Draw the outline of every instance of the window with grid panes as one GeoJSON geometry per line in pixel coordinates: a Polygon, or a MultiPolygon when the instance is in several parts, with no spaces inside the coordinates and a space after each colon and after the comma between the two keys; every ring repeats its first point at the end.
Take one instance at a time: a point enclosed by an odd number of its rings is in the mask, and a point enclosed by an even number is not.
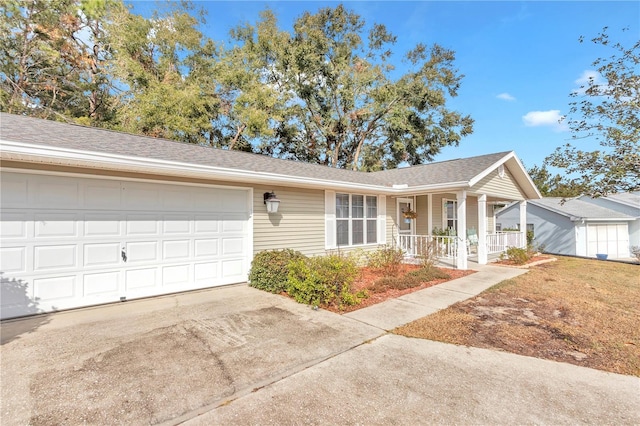
{"type": "Polygon", "coordinates": [[[378,209],[376,196],[368,196],[356,194],[352,194],[336,193],[336,242],[338,246],[348,246],[368,244],[373,244],[377,243],[377,219],[378,209]]]}

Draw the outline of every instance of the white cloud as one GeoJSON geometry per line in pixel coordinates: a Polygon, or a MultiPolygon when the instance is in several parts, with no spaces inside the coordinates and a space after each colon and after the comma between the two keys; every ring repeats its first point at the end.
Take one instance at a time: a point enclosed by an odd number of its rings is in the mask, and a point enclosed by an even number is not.
{"type": "Polygon", "coordinates": [[[517,99],[511,95],[510,94],[505,92],[506,93],[502,93],[496,96],[499,99],[507,101],[514,101],[517,99]]]}
{"type": "Polygon", "coordinates": [[[559,121],[564,117],[560,114],[560,110],[551,110],[547,111],[531,111],[522,117],[523,121],[526,126],[533,127],[547,126],[552,127],[556,131],[567,131],[568,129],[565,123],[559,121]]]}

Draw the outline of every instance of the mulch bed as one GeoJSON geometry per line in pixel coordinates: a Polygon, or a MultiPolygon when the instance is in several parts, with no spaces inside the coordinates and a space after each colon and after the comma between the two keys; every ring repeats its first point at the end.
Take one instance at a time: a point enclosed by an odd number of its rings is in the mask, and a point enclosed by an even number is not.
{"type": "MultiPolygon", "coordinates": [[[[374,282],[378,279],[384,276],[383,271],[374,269],[367,267],[361,268],[361,275],[356,281],[353,286],[353,291],[368,290],[369,296],[361,301],[358,305],[352,306],[343,306],[342,309],[337,306],[325,306],[324,309],[337,313],[346,313],[383,302],[386,300],[398,297],[455,279],[469,275],[475,272],[471,270],[461,270],[445,268],[437,268],[449,274],[450,278],[446,279],[439,279],[422,283],[418,286],[401,290],[397,289],[389,289],[383,292],[377,293],[373,293],[370,289],[374,282]]],[[[406,264],[402,264],[398,272],[400,276],[421,268],[419,265],[406,264]]]]}

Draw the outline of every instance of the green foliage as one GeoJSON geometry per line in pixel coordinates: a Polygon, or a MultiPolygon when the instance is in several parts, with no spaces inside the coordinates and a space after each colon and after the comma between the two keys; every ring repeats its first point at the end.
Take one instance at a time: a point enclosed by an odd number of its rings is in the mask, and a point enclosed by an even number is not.
{"type": "Polygon", "coordinates": [[[299,252],[289,249],[283,250],[268,250],[257,253],[252,262],[248,278],[250,286],[266,291],[278,294],[286,290],[289,270],[289,263],[296,260],[300,260],[306,257],[299,252]]]}
{"type": "Polygon", "coordinates": [[[455,229],[453,228],[444,228],[434,227],[432,230],[432,235],[435,236],[456,236],[457,234],[455,229]]]}
{"type": "Polygon", "coordinates": [[[0,109],[7,112],[59,120],[83,122],[98,125],[112,119],[113,87],[113,77],[106,69],[111,56],[103,26],[112,9],[123,6],[119,0],[89,0],[25,1],[8,0],[0,10],[0,100],[0,109]]]}
{"type": "Polygon", "coordinates": [[[506,249],[506,253],[502,253],[499,258],[503,260],[506,259],[512,262],[517,265],[522,265],[528,262],[532,258],[535,253],[530,247],[526,248],[510,247],[506,249]]]}
{"type": "Polygon", "coordinates": [[[462,78],[454,67],[454,52],[435,45],[430,48],[420,44],[404,55],[408,71],[397,77],[393,73],[396,59],[392,58],[392,47],[397,38],[381,24],[366,25],[362,18],[342,5],[334,7],[324,7],[314,14],[306,12],[295,21],[291,32],[280,30],[274,13],[266,9],[256,25],[242,25],[231,31],[237,47],[224,56],[234,65],[230,76],[241,76],[229,89],[236,94],[232,99],[236,127],[242,129],[248,125],[249,117],[261,112],[272,119],[268,124],[270,130],[257,126],[256,130],[275,134],[275,141],[261,144],[259,148],[263,153],[341,168],[376,170],[395,167],[402,162],[418,164],[431,160],[444,146],[457,145],[462,137],[472,132],[473,119],[446,108],[447,99],[455,97],[462,78]],[[255,85],[269,91],[253,101],[251,93],[242,101],[240,92],[255,85]]]}
{"type": "Polygon", "coordinates": [[[527,170],[534,183],[543,197],[555,197],[570,198],[580,196],[588,191],[584,187],[574,179],[570,179],[559,174],[554,175],[547,169],[546,165],[539,167],[534,165],[533,167],[527,170]]]}
{"type": "MultiPolygon", "coordinates": [[[[565,170],[565,174],[574,174],[578,176],[573,180],[586,190],[585,194],[594,197],[603,196],[612,193],[632,191],[640,189],[640,92],[640,78],[638,65],[640,61],[640,42],[637,37],[628,37],[630,45],[626,46],[619,42],[610,42],[606,26],[601,33],[590,41],[613,51],[591,63],[597,72],[596,77],[590,77],[584,85],[571,93],[570,110],[565,120],[572,132],[575,140],[592,138],[599,142],[602,149],[591,151],[583,151],[570,144],[557,148],[555,152],[545,159],[546,164],[565,170]]],[[[581,36],[580,43],[585,40],[581,36]]],[[[624,33],[619,36],[624,39],[624,33]]]]}
{"type": "Polygon", "coordinates": [[[330,254],[326,256],[296,259],[289,263],[287,293],[298,302],[315,306],[330,305],[343,306],[356,304],[367,294],[363,292],[353,293],[351,287],[359,272],[357,265],[351,257],[338,254],[330,254]]]}
{"type": "Polygon", "coordinates": [[[382,270],[385,276],[391,276],[396,275],[404,258],[403,250],[390,245],[386,245],[380,247],[374,251],[368,253],[368,266],[374,269],[382,270]]]}
{"type": "Polygon", "coordinates": [[[374,170],[394,167],[401,163],[418,164],[432,160],[445,146],[455,145],[472,131],[473,119],[447,107],[447,102],[456,96],[463,76],[454,68],[455,53],[436,45],[429,48],[420,44],[404,54],[404,58],[394,57],[392,49],[397,38],[382,25],[367,25],[362,18],[342,5],[322,8],[316,14],[305,13],[283,31],[272,11],[265,10],[256,25],[241,25],[231,31],[230,49],[204,36],[199,28],[204,22],[202,14],[188,2],[168,2],[147,18],[133,13],[123,0],[77,0],[29,1],[7,0],[0,10],[0,109],[4,111],[84,124],[229,149],[256,151],[267,155],[344,168],[374,170]],[[403,75],[394,72],[395,64],[403,58],[407,65],[403,75]]]}

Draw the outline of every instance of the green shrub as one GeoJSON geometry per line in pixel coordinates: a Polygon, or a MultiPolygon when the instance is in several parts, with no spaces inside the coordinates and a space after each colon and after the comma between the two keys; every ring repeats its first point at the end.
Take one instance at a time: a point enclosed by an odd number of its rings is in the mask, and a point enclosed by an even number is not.
{"type": "Polygon", "coordinates": [[[392,276],[397,274],[401,264],[404,259],[404,254],[402,249],[387,245],[380,247],[374,251],[370,252],[368,255],[368,266],[374,269],[381,270],[385,276],[392,276]]]}
{"type": "Polygon", "coordinates": [[[361,292],[355,294],[350,290],[355,278],[359,275],[359,270],[353,258],[339,254],[330,254],[325,256],[297,259],[289,263],[287,290],[289,295],[299,302],[315,306],[328,305],[336,305],[340,306],[357,304],[365,294],[361,292]]]}
{"type": "Polygon", "coordinates": [[[528,248],[508,247],[505,253],[501,254],[501,258],[505,258],[511,261],[517,265],[522,265],[528,262],[534,255],[533,251],[528,248]]]}
{"type": "Polygon", "coordinates": [[[248,278],[250,286],[277,294],[285,290],[287,285],[288,275],[288,264],[292,261],[306,258],[300,252],[289,249],[283,250],[268,250],[257,253],[252,262],[248,278]]]}

